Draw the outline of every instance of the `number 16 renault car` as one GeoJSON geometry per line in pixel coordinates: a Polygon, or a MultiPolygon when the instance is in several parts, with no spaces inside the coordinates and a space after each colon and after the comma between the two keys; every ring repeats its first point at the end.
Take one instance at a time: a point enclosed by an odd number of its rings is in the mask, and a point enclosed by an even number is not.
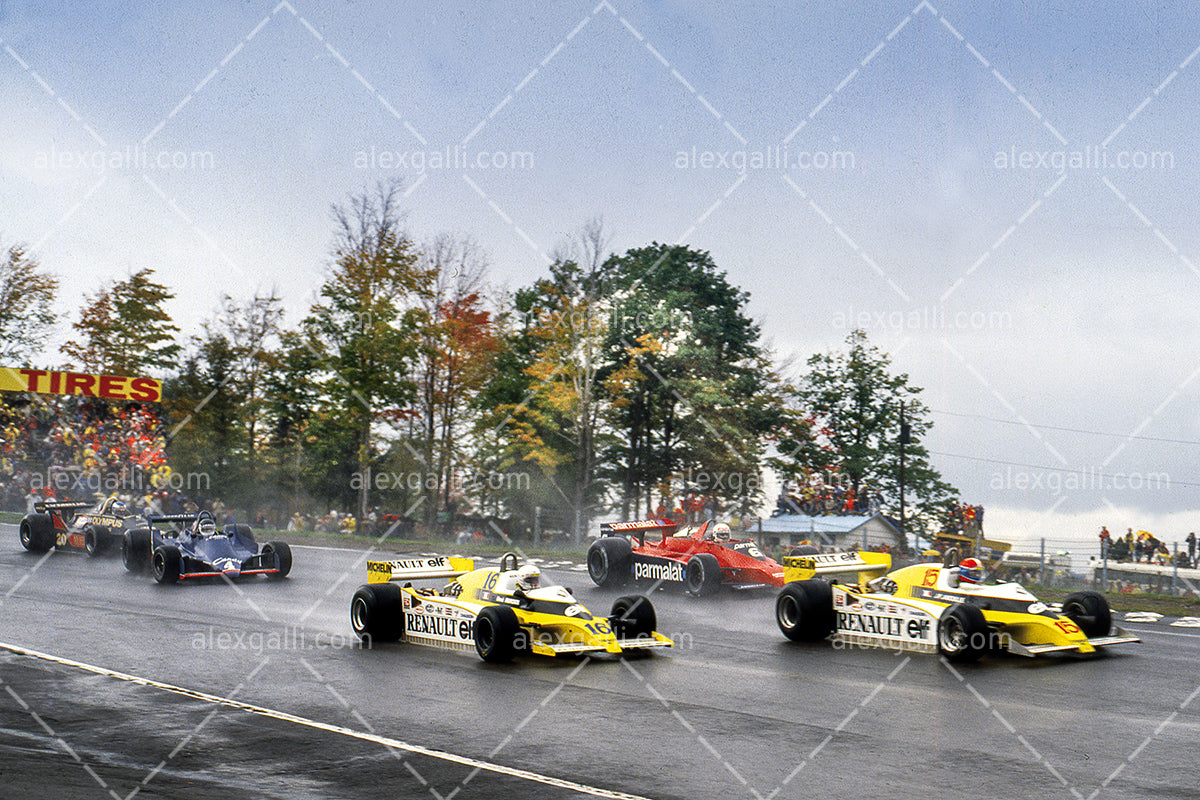
{"type": "Polygon", "coordinates": [[[785,637],[797,641],[816,641],[831,636],[842,644],[941,654],[951,661],[974,661],[989,652],[1005,651],[1029,657],[1053,653],[1091,654],[1106,646],[1140,641],[1113,624],[1107,600],[1098,592],[1084,591],[1068,595],[1058,614],[1017,583],[985,583],[982,563],[971,557],[955,567],[921,563],[889,572],[890,555],[866,552],[785,557],[789,581],[776,598],[776,620],[785,637]],[[858,572],[858,584],[829,582],[817,576],[841,575],[858,572]]]}
{"type": "Polygon", "coordinates": [[[519,653],[553,656],[572,654],[622,654],[628,651],[672,646],[671,640],[656,631],[657,620],[650,600],[640,596],[620,597],[614,602],[609,617],[596,617],[579,603],[570,591],[560,586],[540,586],[540,571],[531,563],[519,567],[516,554],[508,553],[501,560],[500,569],[475,569],[471,558],[427,557],[368,562],[368,583],[355,591],[350,608],[351,623],[356,634],[365,641],[384,642],[402,640],[415,644],[454,650],[475,650],[485,662],[506,662],[519,653]],[[451,580],[444,588],[414,587],[412,581],[451,580]]]}

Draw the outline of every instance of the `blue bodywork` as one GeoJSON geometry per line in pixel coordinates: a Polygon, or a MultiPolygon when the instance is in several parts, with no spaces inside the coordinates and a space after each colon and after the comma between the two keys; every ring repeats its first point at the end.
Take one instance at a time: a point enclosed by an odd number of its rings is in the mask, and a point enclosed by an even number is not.
{"type": "Polygon", "coordinates": [[[228,525],[206,535],[198,531],[197,515],[147,517],[151,524],[150,552],[155,553],[163,546],[175,546],[180,553],[179,578],[221,577],[236,578],[245,575],[263,574],[279,576],[283,572],[280,553],[268,549],[262,552],[248,527],[243,525],[228,525]],[[158,525],[164,522],[192,523],[180,529],[163,531],[158,525]]]}

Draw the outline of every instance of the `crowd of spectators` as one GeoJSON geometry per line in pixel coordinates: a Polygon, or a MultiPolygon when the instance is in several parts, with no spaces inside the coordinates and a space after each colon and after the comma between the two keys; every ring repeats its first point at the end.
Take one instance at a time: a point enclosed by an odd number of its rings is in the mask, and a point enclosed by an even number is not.
{"type": "Polygon", "coordinates": [[[159,501],[165,500],[171,485],[171,470],[167,463],[165,427],[155,404],[117,404],[72,397],[49,400],[40,397],[0,395],[0,510],[28,511],[34,502],[44,499],[88,500],[116,494],[138,500],[158,494],[159,501]]]}
{"type": "Polygon", "coordinates": [[[1142,530],[1135,532],[1130,527],[1125,534],[1113,537],[1105,525],[1100,531],[1099,536],[1102,557],[1106,552],[1109,560],[1119,562],[1154,564],[1164,566],[1175,564],[1184,568],[1197,568],[1200,564],[1197,559],[1197,538],[1195,532],[1190,532],[1185,540],[1187,548],[1174,554],[1166,543],[1160,540],[1148,531],[1142,530]]]}
{"type": "Polygon", "coordinates": [[[773,516],[793,514],[805,514],[811,516],[838,515],[873,515],[880,512],[883,502],[882,496],[878,490],[865,485],[856,490],[852,487],[845,488],[835,483],[827,483],[820,480],[804,481],[798,487],[793,487],[791,482],[785,481],[781,489],[773,516]]]}

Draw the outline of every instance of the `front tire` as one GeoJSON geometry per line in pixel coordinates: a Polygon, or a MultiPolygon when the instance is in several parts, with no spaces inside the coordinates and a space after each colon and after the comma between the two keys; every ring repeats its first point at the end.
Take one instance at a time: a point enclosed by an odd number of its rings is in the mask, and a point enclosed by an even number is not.
{"type": "Polygon", "coordinates": [[[938,623],[938,650],[948,660],[954,662],[970,662],[978,660],[988,649],[990,637],[989,629],[983,612],[979,607],[961,603],[950,606],[942,615],[938,623]]]}
{"type": "Polygon", "coordinates": [[[688,592],[697,597],[710,596],[720,588],[722,579],[718,560],[714,555],[707,553],[701,553],[691,557],[686,565],[685,585],[688,592]]]}
{"type": "Polygon", "coordinates": [[[629,577],[631,554],[631,546],[628,540],[618,537],[607,537],[596,540],[588,549],[587,564],[589,575],[595,584],[603,588],[616,588],[625,584],[629,577]]]}
{"type": "Polygon", "coordinates": [[[274,541],[263,544],[262,551],[263,556],[273,554],[277,556],[278,569],[278,573],[271,573],[268,577],[273,580],[280,580],[286,577],[290,572],[292,565],[292,555],[290,547],[286,542],[274,541]]]}
{"type": "Polygon", "coordinates": [[[501,663],[511,661],[519,648],[517,641],[520,627],[515,611],[507,606],[487,606],[481,610],[473,625],[473,632],[476,649],[480,657],[487,663],[501,663]]]}
{"type": "Polygon", "coordinates": [[[107,549],[107,532],[102,528],[93,525],[88,527],[84,534],[84,548],[88,557],[95,557],[104,553],[107,549]]]}
{"type": "Polygon", "coordinates": [[[1069,594],[1062,604],[1062,613],[1078,626],[1089,639],[1108,635],[1112,627],[1111,612],[1107,599],[1100,593],[1090,590],[1069,594]]]}
{"type": "Polygon", "coordinates": [[[613,603],[609,620],[611,628],[618,639],[628,639],[651,638],[657,627],[656,613],[649,599],[641,595],[631,595],[617,598],[613,603]]]}
{"type": "Polygon", "coordinates": [[[835,623],[832,601],[832,590],[829,584],[821,579],[787,583],[776,598],[776,622],[782,633],[791,641],[820,641],[833,632],[835,623]]]}
{"type": "Polygon", "coordinates": [[[32,514],[25,517],[20,524],[19,535],[22,546],[29,552],[44,553],[54,547],[56,538],[54,531],[53,522],[49,515],[43,514],[32,514]]]}
{"type": "Polygon", "coordinates": [[[139,573],[145,571],[151,561],[151,532],[147,529],[127,530],[122,539],[121,552],[123,565],[130,572],[139,573]]]}
{"type": "Polygon", "coordinates": [[[164,545],[159,547],[154,551],[152,559],[152,567],[155,580],[161,584],[174,584],[180,580],[182,561],[182,556],[179,548],[173,545],[164,545]]]}
{"type": "Polygon", "coordinates": [[[362,585],[355,593],[351,601],[350,614],[352,627],[356,635],[365,642],[394,642],[404,637],[405,625],[401,589],[393,584],[362,585]]]}

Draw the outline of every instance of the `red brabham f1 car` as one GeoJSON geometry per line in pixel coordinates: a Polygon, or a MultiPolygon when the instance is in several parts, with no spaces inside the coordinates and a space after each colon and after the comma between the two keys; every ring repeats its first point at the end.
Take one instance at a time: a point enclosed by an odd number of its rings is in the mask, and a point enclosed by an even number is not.
{"type": "Polygon", "coordinates": [[[601,525],[601,537],[590,545],[587,561],[589,575],[598,586],[613,589],[629,582],[648,582],[657,585],[681,587],[694,596],[709,596],[724,585],[738,590],[784,585],[785,568],[763,553],[753,541],[732,539],[729,526],[713,521],[679,530],[675,522],[664,519],[645,520],[601,525]],[[660,533],[659,538],[647,537],[650,533],[660,533]]]}

